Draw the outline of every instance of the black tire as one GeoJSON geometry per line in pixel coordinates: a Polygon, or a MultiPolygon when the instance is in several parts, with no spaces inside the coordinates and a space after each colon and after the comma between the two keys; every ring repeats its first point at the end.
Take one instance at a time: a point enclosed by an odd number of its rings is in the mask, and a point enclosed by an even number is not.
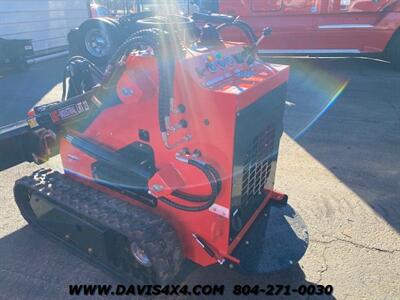
{"type": "Polygon", "coordinates": [[[81,55],[98,65],[105,65],[118,47],[121,39],[117,24],[106,19],[91,19],[81,25],[79,31],[78,48],[81,53],[81,55]]]}
{"type": "Polygon", "coordinates": [[[112,57],[109,62],[109,64],[113,64],[120,58],[128,52],[133,50],[133,45],[137,44],[141,44],[150,46],[154,50],[158,50],[162,54],[163,58],[169,58],[173,55],[178,57],[184,53],[184,49],[179,44],[177,45],[171,41],[171,38],[168,33],[164,31],[157,28],[151,28],[149,29],[142,29],[135,32],[130,35],[119,47],[114,53],[112,57]]]}
{"type": "Polygon", "coordinates": [[[392,64],[395,69],[400,70],[400,31],[397,31],[393,36],[386,50],[386,54],[388,59],[392,64]]]}
{"type": "Polygon", "coordinates": [[[134,46],[141,44],[146,45],[154,49],[159,49],[161,46],[161,36],[163,32],[157,29],[143,29],[136,32],[132,34],[120,45],[111,58],[108,63],[112,65],[118,61],[122,56],[127,54],[134,49],[134,46]]]}
{"type": "Polygon", "coordinates": [[[131,251],[134,258],[140,263],[142,262],[136,258],[134,251],[135,249],[141,249],[148,258],[150,262],[149,268],[151,268],[152,278],[149,278],[149,282],[164,284],[171,283],[180,272],[184,259],[182,248],[174,230],[166,221],[154,215],[150,217],[152,223],[146,224],[135,233],[137,237],[136,242],[131,243],[131,251]]]}

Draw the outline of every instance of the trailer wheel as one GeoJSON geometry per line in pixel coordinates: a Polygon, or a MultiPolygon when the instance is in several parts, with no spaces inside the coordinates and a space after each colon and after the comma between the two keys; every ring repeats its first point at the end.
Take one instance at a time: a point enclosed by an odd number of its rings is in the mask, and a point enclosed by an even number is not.
{"type": "Polygon", "coordinates": [[[109,21],[101,19],[92,19],[88,21],[81,25],[80,30],[79,48],[83,56],[96,64],[105,65],[116,49],[119,45],[120,37],[117,26],[109,21]]]}
{"type": "Polygon", "coordinates": [[[387,56],[389,60],[392,64],[397,70],[400,70],[400,31],[397,31],[393,36],[386,50],[387,52],[387,56]]]}

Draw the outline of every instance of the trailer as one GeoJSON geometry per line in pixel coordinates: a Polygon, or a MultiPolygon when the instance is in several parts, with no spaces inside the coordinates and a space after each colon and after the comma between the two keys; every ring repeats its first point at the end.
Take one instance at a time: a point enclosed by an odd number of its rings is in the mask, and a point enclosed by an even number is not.
{"type": "MultiPolygon", "coordinates": [[[[240,20],[246,21],[258,35],[265,26],[271,27],[273,31],[271,38],[261,44],[259,49],[261,54],[270,55],[335,55],[358,56],[378,56],[392,62],[395,67],[400,67],[400,2],[396,0],[382,0],[378,1],[364,0],[294,0],[290,1],[276,0],[216,0],[212,1],[203,0],[195,1],[200,11],[240,16],[240,20]]],[[[105,63],[112,53],[137,27],[136,21],[152,8],[171,13],[170,8],[177,5],[177,1],[127,1],[134,4],[136,10],[122,17],[108,17],[85,21],[71,36],[70,43],[75,46],[79,53],[98,63],[105,63]],[[163,9],[163,4],[168,3],[167,9],[163,9]]],[[[230,29],[221,35],[229,39],[241,34],[236,30],[230,29]]]]}
{"type": "Polygon", "coordinates": [[[0,37],[9,40],[32,40],[32,47],[35,55],[41,55],[48,54],[67,49],[68,43],[66,36],[70,30],[85,21],[88,17],[88,8],[86,0],[2,0],[0,3],[0,37]]]}

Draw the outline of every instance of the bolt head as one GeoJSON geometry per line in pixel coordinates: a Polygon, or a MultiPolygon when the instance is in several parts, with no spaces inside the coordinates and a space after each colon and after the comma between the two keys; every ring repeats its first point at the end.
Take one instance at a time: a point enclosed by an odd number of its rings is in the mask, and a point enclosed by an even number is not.
{"type": "Polygon", "coordinates": [[[134,93],[133,89],[127,87],[123,87],[121,91],[124,96],[132,96],[134,93]]]}
{"type": "Polygon", "coordinates": [[[154,184],[152,187],[153,190],[157,192],[161,192],[160,191],[164,190],[164,186],[159,184],[154,184]]]}

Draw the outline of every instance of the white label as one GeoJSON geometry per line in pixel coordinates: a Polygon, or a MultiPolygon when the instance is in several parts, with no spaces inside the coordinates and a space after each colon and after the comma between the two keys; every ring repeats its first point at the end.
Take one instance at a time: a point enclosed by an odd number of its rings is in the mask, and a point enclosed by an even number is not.
{"type": "Polygon", "coordinates": [[[213,204],[209,209],[209,211],[216,214],[229,219],[229,209],[223,206],[217,204],[213,204]]]}
{"type": "Polygon", "coordinates": [[[66,119],[77,114],[79,114],[78,113],[75,106],[71,105],[61,109],[58,111],[61,119],[66,119]]]}

